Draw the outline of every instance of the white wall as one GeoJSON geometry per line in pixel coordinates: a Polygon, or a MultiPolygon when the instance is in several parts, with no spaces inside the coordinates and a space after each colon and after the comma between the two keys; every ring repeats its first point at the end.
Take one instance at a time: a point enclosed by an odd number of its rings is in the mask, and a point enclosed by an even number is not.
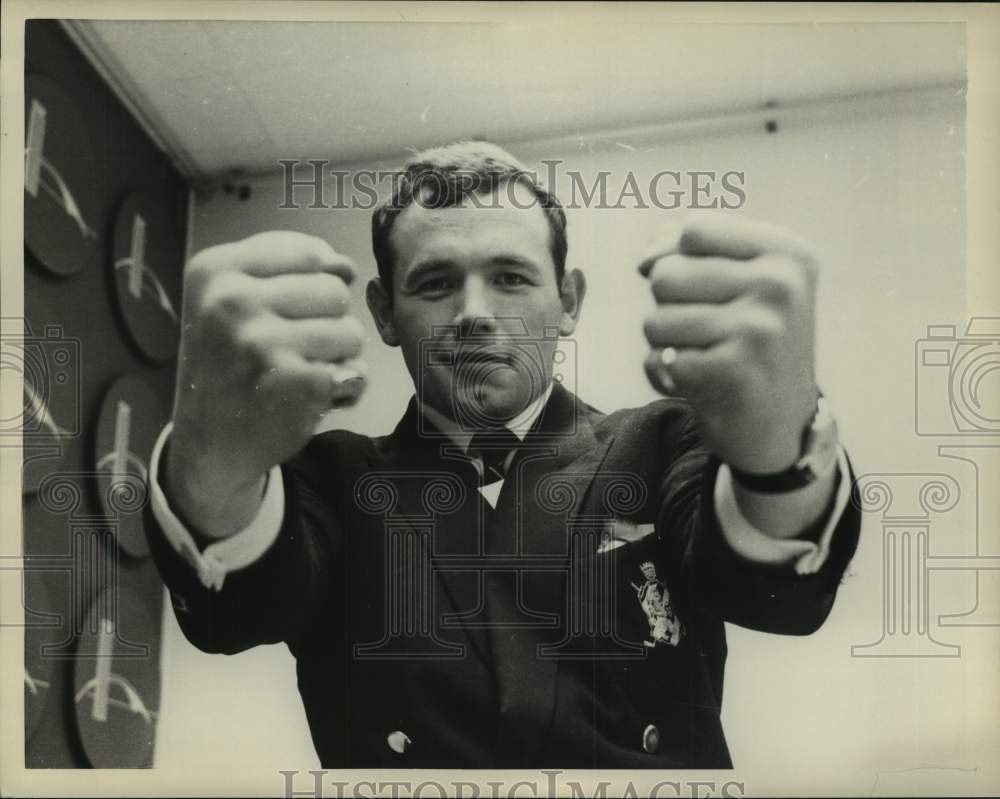
{"type": "MultiPolygon", "coordinates": [[[[510,147],[525,161],[560,157],[590,180],[597,170],[609,170],[619,183],[630,169],[645,183],[659,170],[739,170],[746,174],[746,215],[778,222],[804,234],[824,254],[819,306],[819,375],[838,413],[843,436],[859,473],[885,471],[955,471],[936,456],[935,442],[914,436],[914,343],[931,323],[965,324],[964,102],[951,91],[836,105],[805,119],[784,121],[775,136],[760,128],[668,140],[648,132],[510,147]]],[[[984,695],[973,685],[995,685],[996,673],[976,673],[975,653],[997,640],[991,631],[949,632],[969,656],[944,660],[852,659],[850,646],[877,640],[881,629],[881,531],[876,519],[867,519],[860,547],[830,620],[819,633],[803,640],[731,630],[723,719],[740,776],[756,794],[783,786],[790,792],[868,792],[880,771],[929,765],[971,769],[985,737],[977,719],[984,695]],[[810,764],[812,779],[789,774],[788,764],[810,764]]],[[[288,653],[276,646],[229,658],[202,655],[185,643],[169,613],[165,626],[164,687],[156,766],[197,769],[231,761],[263,768],[307,768],[315,763],[288,653]],[[193,718],[207,725],[192,729],[193,718]]],[[[640,318],[650,303],[646,287],[634,268],[635,256],[660,221],[679,214],[660,210],[570,209],[570,265],[585,270],[590,288],[576,342],[580,355],[579,394],[604,411],[655,398],[643,375],[640,318]]],[[[363,318],[363,284],[375,271],[369,240],[370,212],[358,210],[280,210],[281,181],[256,181],[248,202],[220,193],[198,205],[194,228],[196,248],[270,228],[293,228],[321,235],[358,261],[361,277],[353,289],[363,318]]],[[[412,391],[398,353],[382,346],[369,323],[372,382],[363,406],[340,415],[342,426],[368,433],[386,432],[395,424],[412,391]]],[[[942,612],[963,610],[970,598],[967,582],[941,580],[931,602],[942,612]]],[[[968,538],[957,532],[951,547],[967,551],[968,538]]],[[[931,791],[936,775],[929,773],[921,784],[931,791]]],[[[883,773],[880,791],[894,778],[883,773]]]]}

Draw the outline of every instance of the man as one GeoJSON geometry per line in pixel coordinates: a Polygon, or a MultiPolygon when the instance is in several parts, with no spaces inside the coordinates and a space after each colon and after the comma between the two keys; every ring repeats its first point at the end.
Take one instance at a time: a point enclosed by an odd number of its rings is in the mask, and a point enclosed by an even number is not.
{"type": "Polygon", "coordinates": [[[205,651],[233,653],[260,643],[286,642],[297,660],[298,679],[316,749],[325,767],[731,767],[720,722],[726,621],[770,632],[807,635],[823,623],[857,541],[860,514],[848,503],[852,476],[813,374],[815,265],[805,245],[777,228],[736,220],[706,219],[652,245],[640,265],[657,304],[645,321],[649,380],[671,398],[604,416],[552,379],[558,337],[573,334],[586,292],[583,273],[566,267],[566,219],[557,201],[507,152],[486,143],[459,143],[411,158],[396,192],[373,215],[373,245],[379,273],[367,286],[367,302],[383,342],[400,349],[417,393],[392,434],[373,439],[341,431],[312,434],[329,407],[357,401],[364,386],[360,327],[347,308],[353,263],[321,240],[291,232],[269,232],[199,252],[186,267],[183,330],[173,417],[151,458],[150,544],[186,636],[205,651]],[[663,583],[659,606],[637,595],[636,581],[663,583]]]}

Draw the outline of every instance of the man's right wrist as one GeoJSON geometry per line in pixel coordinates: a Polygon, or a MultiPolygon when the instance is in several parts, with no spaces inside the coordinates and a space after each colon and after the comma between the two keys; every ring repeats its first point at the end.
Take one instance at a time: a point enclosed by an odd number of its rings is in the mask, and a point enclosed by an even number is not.
{"type": "Polygon", "coordinates": [[[203,537],[216,540],[226,538],[245,528],[256,516],[261,506],[267,482],[267,474],[234,480],[231,470],[222,466],[215,468],[201,460],[192,457],[193,447],[179,439],[175,429],[164,444],[163,469],[160,475],[160,484],[173,510],[189,529],[203,537]]]}
{"type": "MultiPolygon", "coordinates": [[[[236,506],[235,511],[220,510],[222,503],[199,510],[196,502],[191,505],[196,509],[183,511],[190,518],[184,518],[176,500],[168,497],[165,491],[167,466],[173,423],[169,423],[158,437],[149,461],[150,508],[157,527],[173,548],[197,573],[202,585],[216,591],[221,590],[227,573],[245,568],[260,559],[274,543],[280,534],[284,515],[283,475],[280,466],[273,467],[265,477],[261,492],[247,499],[228,497],[236,506]],[[242,516],[252,512],[252,517],[242,525],[242,516]]],[[[177,461],[183,469],[185,462],[183,458],[177,461]]]]}

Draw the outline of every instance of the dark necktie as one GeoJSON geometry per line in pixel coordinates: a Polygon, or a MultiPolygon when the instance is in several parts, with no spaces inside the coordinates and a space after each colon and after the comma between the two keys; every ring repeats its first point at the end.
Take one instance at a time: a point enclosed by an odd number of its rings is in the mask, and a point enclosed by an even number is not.
{"type": "Polygon", "coordinates": [[[498,430],[476,433],[469,442],[469,455],[481,459],[483,467],[480,483],[484,486],[505,478],[506,472],[507,459],[511,451],[519,445],[520,441],[509,429],[503,428],[498,430]]]}
{"type": "MultiPolygon", "coordinates": [[[[495,556],[507,563],[484,570],[483,583],[485,619],[490,628],[488,632],[490,666],[496,677],[501,708],[497,738],[506,742],[502,753],[497,753],[503,766],[512,767],[525,761],[523,725],[536,722],[530,711],[536,704],[532,686],[520,686],[525,674],[535,673],[534,665],[539,641],[536,630],[527,629],[538,621],[525,613],[521,570],[509,564],[519,554],[516,537],[518,508],[509,486],[502,491],[508,495],[506,509],[502,505],[496,506],[487,498],[484,520],[486,526],[485,551],[488,556],[495,556]]],[[[508,429],[477,433],[470,442],[469,454],[482,459],[481,487],[506,477],[508,455],[522,443],[508,429]]]]}

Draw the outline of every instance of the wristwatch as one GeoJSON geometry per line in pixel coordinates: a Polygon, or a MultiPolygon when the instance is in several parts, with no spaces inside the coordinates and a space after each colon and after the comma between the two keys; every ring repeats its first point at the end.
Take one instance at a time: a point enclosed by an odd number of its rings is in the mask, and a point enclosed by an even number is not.
{"type": "Polygon", "coordinates": [[[819,391],[815,412],[803,431],[799,459],[785,471],[763,474],[745,472],[730,466],[731,472],[736,481],[746,488],[761,493],[783,493],[802,488],[830,473],[837,464],[837,426],[828,401],[819,391]]]}

